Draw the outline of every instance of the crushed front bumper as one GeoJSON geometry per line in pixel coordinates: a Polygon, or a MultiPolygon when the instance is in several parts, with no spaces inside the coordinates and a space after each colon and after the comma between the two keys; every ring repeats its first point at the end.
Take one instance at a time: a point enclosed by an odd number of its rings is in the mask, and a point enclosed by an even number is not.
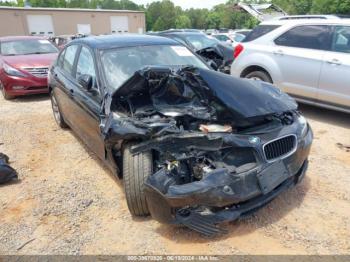
{"type": "Polygon", "coordinates": [[[295,153],[288,157],[275,162],[267,164],[241,174],[230,174],[226,169],[220,169],[213,172],[203,180],[183,185],[173,185],[168,188],[167,192],[161,192],[159,184],[171,183],[171,178],[160,171],[147,179],[145,183],[145,192],[149,210],[153,218],[162,223],[168,224],[183,225],[203,234],[209,236],[223,231],[215,225],[224,222],[233,221],[262,207],[268,203],[281,193],[289,188],[294,186],[302,180],[308,167],[308,156],[311,148],[312,138],[312,131],[310,130],[308,134],[298,142],[298,149],[295,153]]]}

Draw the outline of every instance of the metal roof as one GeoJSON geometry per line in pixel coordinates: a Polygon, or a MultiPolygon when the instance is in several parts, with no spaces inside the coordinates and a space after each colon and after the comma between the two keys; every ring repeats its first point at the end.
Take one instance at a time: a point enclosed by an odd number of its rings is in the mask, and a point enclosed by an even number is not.
{"type": "Polygon", "coordinates": [[[69,43],[80,43],[85,44],[93,48],[100,49],[109,49],[121,47],[143,46],[152,45],[181,45],[175,41],[165,37],[145,35],[131,34],[124,34],[120,35],[115,35],[97,36],[93,36],[82,38],[78,38],[69,43]]]}
{"type": "Polygon", "coordinates": [[[127,10],[123,10],[103,9],[90,9],[70,8],[54,8],[34,7],[14,7],[4,6],[0,6],[0,10],[10,10],[29,11],[59,11],[78,12],[105,12],[124,13],[144,13],[144,11],[127,10]]]}

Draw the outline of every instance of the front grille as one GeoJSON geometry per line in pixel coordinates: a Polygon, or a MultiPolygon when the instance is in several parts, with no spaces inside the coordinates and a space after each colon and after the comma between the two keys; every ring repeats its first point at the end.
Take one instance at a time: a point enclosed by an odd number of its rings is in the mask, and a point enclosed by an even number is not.
{"type": "Polygon", "coordinates": [[[295,135],[288,135],[290,136],[283,137],[270,142],[265,144],[263,148],[265,156],[268,161],[270,161],[288,156],[289,155],[294,152],[296,148],[296,144],[297,140],[295,135]]]}
{"type": "Polygon", "coordinates": [[[46,78],[48,74],[49,68],[47,67],[40,67],[35,68],[24,68],[22,69],[37,77],[42,78],[46,78]]]}

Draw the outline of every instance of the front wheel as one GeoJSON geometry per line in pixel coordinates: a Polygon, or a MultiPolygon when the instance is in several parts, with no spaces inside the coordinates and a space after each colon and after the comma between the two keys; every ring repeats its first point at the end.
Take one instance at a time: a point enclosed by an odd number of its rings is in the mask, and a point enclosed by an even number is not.
{"type": "Polygon", "coordinates": [[[149,215],[149,212],[144,191],[144,183],[148,176],[152,175],[153,166],[152,153],[150,152],[144,152],[133,155],[130,151],[131,144],[125,147],[123,154],[123,174],[124,186],[127,203],[130,213],[134,216],[145,216],[149,215]]]}
{"type": "Polygon", "coordinates": [[[260,71],[254,71],[250,73],[245,76],[245,78],[251,79],[254,80],[259,80],[265,82],[272,83],[272,79],[271,78],[266,72],[260,71]]]}

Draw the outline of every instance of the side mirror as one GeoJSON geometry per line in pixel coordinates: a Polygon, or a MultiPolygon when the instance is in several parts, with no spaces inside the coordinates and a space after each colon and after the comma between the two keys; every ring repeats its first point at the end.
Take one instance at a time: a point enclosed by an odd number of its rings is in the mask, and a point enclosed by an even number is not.
{"type": "Polygon", "coordinates": [[[78,77],[78,82],[82,87],[88,91],[90,91],[92,87],[93,83],[93,79],[91,75],[83,74],[78,77]]]}
{"type": "Polygon", "coordinates": [[[218,69],[218,65],[212,60],[210,60],[207,62],[208,66],[209,66],[213,69],[217,71],[218,69]]]}

